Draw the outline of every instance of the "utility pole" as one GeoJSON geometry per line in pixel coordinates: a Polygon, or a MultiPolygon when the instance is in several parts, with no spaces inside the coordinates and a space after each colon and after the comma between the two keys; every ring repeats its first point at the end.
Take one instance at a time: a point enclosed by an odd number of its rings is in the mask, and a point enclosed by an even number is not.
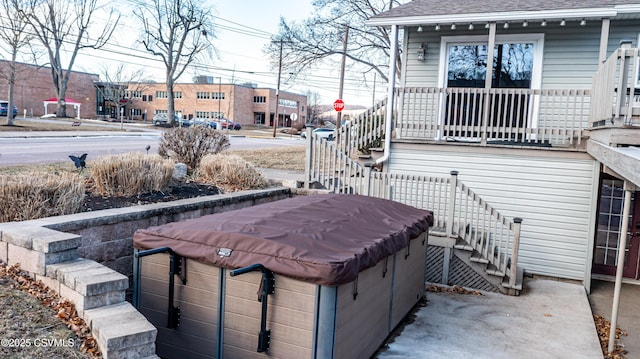
{"type": "Polygon", "coordinates": [[[219,77],[219,84],[218,99],[218,112],[217,116],[218,120],[220,120],[221,112],[221,85],[222,79],[223,78],[219,77]]]}
{"type": "Polygon", "coordinates": [[[374,72],[373,93],[372,104],[372,109],[375,108],[375,104],[376,90],[377,74],[378,73],[374,72]]]}
{"type": "MultiPolygon", "coordinates": [[[[345,33],[343,41],[343,50],[341,64],[341,69],[339,89],[339,93],[338,98],[342,100],[343,94],[344,81],[345,71],[346,54],[347,48],[349,28],[348,25],[345,25],[345,33]]],[[[339,130],[341,126],[342,114],[341,110],[337,115],[337,120],[336,126],[339,130]]]]}
{"type": "Polygon", "coordinates": [[[283,44],[283,40],[281,39],[278,41],[280,42],[279,57],[279,63],[278,76],[276,94],[276,102],[275,115],[273,121],[273,136],[275,139],[276,135],[276,130],[278,118],[279,98],[280,86],[281,78],[282,62],[283,44]]]}

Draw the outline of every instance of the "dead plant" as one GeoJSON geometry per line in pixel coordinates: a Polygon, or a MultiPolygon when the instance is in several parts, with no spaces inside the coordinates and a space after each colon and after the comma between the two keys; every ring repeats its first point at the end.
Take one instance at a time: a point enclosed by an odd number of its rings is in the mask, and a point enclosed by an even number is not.
{"type": "Polygon", "coordinates": [[[172,128],[165,130],[160,140],[158,152],[162,157],[170,158],[177,162],[185,163],[188,167],[190,172],[194,171],[198,166],[205,155],[218,153],[230,146],[229,137],[220,132],[207,127],[199,126],[197,127],[182,127],[172,128]]]}
{"type": "Polygon", "coordinates": [[[60,215],[76,213],[80,210],[84,196],[85,190],[83,178],[77,174],[64,172],[58,173],[25,172],[20,174],[6,175],[0,175],[0,215],[0,222],[20,221],[60,215]]]}
{"type": "Polygon", "coordinates": [[[214,185],[227,191],[235,191],[264,188],[268,185],[267,179],[250,163],[235,154],[218,154],[208,155],[203,158],[196,173],[196,178],[201,181],[214,185]]]}
{"type": "Polygon", "coordinates": [[[158,155],[149,155],[138,153],[127,153],[127,154],[107,156],[101,157],[92,162],[90,166],[90,174],[93,185],[93,192],[103,196],[128,196],[137,195],[154,191],[160,191],[166,188],[170,183],[173,172],[174,164],[172,160],[164,159],[158,155]]]}

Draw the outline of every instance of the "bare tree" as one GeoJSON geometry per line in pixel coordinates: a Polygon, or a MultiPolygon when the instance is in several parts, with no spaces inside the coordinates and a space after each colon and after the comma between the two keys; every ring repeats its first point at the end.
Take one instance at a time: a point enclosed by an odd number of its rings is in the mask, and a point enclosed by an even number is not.
{"type": "Polygon", "coordinates": [[[174,84],[177,80],[197,57],[210,49],[211,45],[207,37],[214,35],[210,26],[213,22],[210,9],[201,7],[201,3],[194,0],[159,0],[143,1],[133,0],[136,7],[133,13],[142,23],[142,28],[141,42],[148,52],[161,58],[165,66],[166,72],[166,88],[168,103],[168,119],[173,126],[175,109],[174,102],[174,84]]]}
{"type": "MultiPolygon", "coordinates": [[[[289,69],[294,69],[299,72],[343,53],[343,42],[345,35],[345,28],[349,29],[346,57],[354,64],[364,68],[363,74],[373,71],[379,74],[384,81],[388,81],[388,75],[387,71],[391,45],[390,29],[381,27],[369,27],[364,24],[369,18],[401,3],[399,0],[316,0],[312,2],[316,10],[313,16],[299,23],[281,18],[279,32],[275,37],[277,40],[272,42],[265,48],[265,52],[271,57],[273,66],[277,67],[280,60],[279,51],[282,43],[283,47],[282,66],[289,69]]],[[[401,72],[401,64],[398,55],[397,77],[401,72]]]]}
{"type": "Polygon", "coordinates": [[[92,32],[91,26],[94,22],[94,14],[99,9],[97,0],[28,0],[28,9],[22,13],[25,18],[29,22],[41,44],[47,51],[52,78],[58,101],[56,112],[57,117],[66,117],[66,104],[65,100],[68,83],[77,55],[81,50],[89,48],[98,49],[104,46],[110,38],[119,21],[120,17],[112,9],[109,13],[107,20],[99,33],[92,32]],[[68,60],[64,61],[65,56],[68,60]]]}
{"type": "Polygon", "coordinates": [[[124,64],[120,64],[113,70],[107,67],[102,68],[101,74],[104,78],[104,81],[94,83],[100,98],[99,106],[108,106],[115,109],[116,116],[120,120],[121,128],[123,128],[124,116],[124,109],[134,103],[136,98],[141,97],[141,93],[148,89],[149,85],[145,77],[143,69],[139,69],[133,72],[127,72],[124,64]]]}
{"type": "Polygon", "coordinates": [[[321,96],[319,92],[315,91],[307,91],[306,95],[307,99],[307,121],[314,124],[319,121],[319,117],[322,112],[322,108],[320,102],[321,96]]]}
{"type": "Polygon", "coordinates": [[[8,71],[4,71],[0,72],[0,76],[9,83],[7,114],[7,125],[14,126],[13,104],[14,106],[14,88],[17,77],[17,58],[19,53],[23,47],[28,46],[33,37],[27,32],[29,25],[21,15],[25,6],[24,2],[17,0],[0,0],[0,8],[4,14],[0,19],[0,41],[6,45],[6,49],[10,57],[8,64],[8,71]]]}

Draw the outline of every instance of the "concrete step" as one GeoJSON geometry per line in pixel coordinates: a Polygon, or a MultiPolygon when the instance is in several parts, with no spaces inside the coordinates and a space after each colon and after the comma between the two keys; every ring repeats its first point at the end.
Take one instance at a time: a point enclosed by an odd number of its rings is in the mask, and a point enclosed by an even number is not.
{"type": "Polygon", "coordinates": [[[128,278],[121,274],[92,260],[82,259],[78,259],[71,261],[47,266],[47,276],[57,279],[61,283],[83,295],[89,296],[124,290],[128,289],[128,278]]]}
{"type": "Polygon", "coordinates": [[[91,309],[123,302],[125,299],[125,293],[128,288],[128,278],[121,274],[92,260],[84,259],[76,259],[67,262],[55,264],[47,266],[47,277],[53,279],[57,280],[58,284],[56,288],[60,295],[72,301],[75,305],[79,315],[83,316],[85,311],[91,309]]]}
{"type": "Polygon", "coordinates": [[[155,357],[155,341],[157,333],[157,329],[141,314],[128,302],[125,302],[117,304],[85,311],[85,319],[98,343],[103,354],[104,358],[136,358],[155,357]]]}

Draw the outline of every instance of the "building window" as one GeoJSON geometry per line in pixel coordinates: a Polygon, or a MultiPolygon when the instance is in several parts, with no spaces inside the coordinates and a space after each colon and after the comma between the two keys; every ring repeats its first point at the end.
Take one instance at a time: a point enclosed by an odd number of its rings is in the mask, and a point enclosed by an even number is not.
{"type": "Polygon", "coordinates": [[[197,92],[196,96],[198,100],[199,99],[210,99],[211,97],[209,92],[197,92]]]}
{"type": "Polygon", "coordinates": [[[149,102],[153,101],[153,96],[152,95],[148,95],[148,100],[149,102]]]}
{"type": "Polygon", "coordinates": [[[284,99],[279,99],[279,105],[285,107],[293,108],[297,108],[298,106],[298,102],[296,101],[284,99]]]}
{"type": "Polygon", "coordinates": [[[265,119],[266,117],[264,112],[258,112],[254,113],[254,123],[257,124],[265,124],[265,119]]]}
{"type": "Polygon", "coordinates": [[[138,98],[142,97],[142,95],[141,91],[126,91],[125,94],[126,97],[131,98],[138,98]]]}
{"type": "Polygon", "coordinates": [[[154,111],[154,114],[167,114],[168,112],[168,110],[166,110],[158,109],[154,111]]]}
{"type": "Polygon", "coordinates": [[[147,95],[142,95],[142,101],[145,102],[147,101],[147,95]]]}
{"type": "Polygon", "coordinates": [[[224,100],[225,98],[225,93],[223,92],[213,92],[211,93],[212,99],[224,100]]]}
{"type": "Polygon", "coordinates": [[[167,98],[168,96],[167,97],[167,92],[165,91],[156,91],[156,95],[155,93],[156,98],[167,98]]]}
{"type": "Polygon", "coordinates": [[[182,92],[180,91],[175,91],[177,92],[173,92],[173,95],[175,99],[180,99],[184,96],[182,96],[182,92]]]}
{"type": "Polygon", "coordinates": [[[256,103],[266,103],[266,96],[254,96],[253,102],[256,103]]]}
{"type": "Polygon", "coordinates": [[[132,116],[141,116],[142,114],[142,110],[140,109],[132,109],[131,112],[132,112],[132,116]]]}

